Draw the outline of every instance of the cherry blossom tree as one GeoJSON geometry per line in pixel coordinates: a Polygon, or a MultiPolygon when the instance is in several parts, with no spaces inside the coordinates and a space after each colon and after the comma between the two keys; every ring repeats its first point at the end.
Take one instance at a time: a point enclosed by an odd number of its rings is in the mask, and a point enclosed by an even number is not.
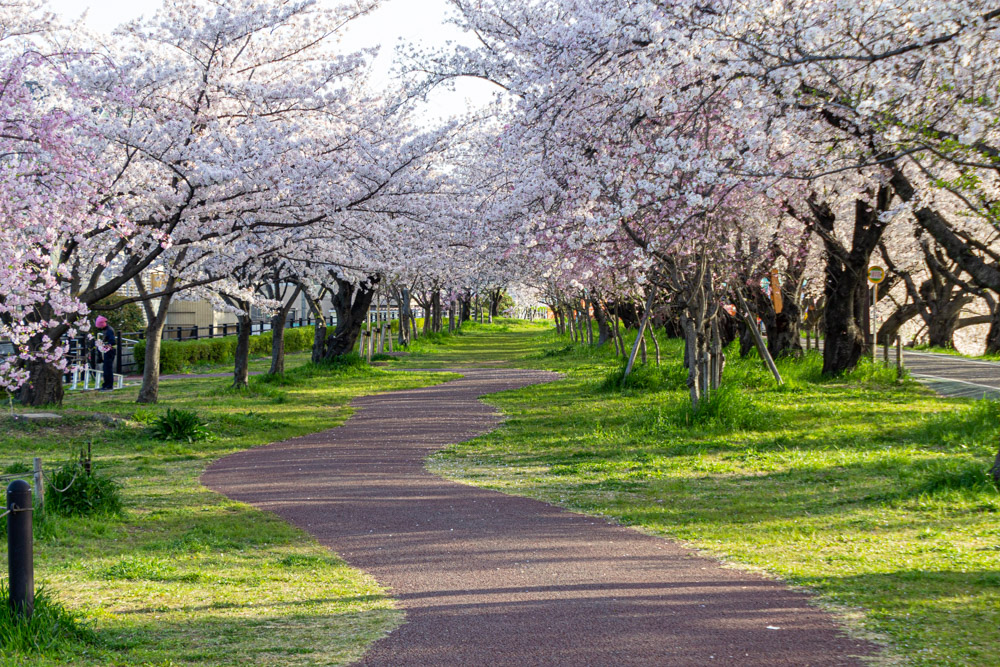
{"type": "Polygon", "coordinates": [[[9,2],[0,4],[0,216],[5,221],[0,227],[0,337],[12,343],[14,354],[0,361],[0,387],[10,392],[20,391],[20,398],[30,403],[52,402],[62,397],[61,373],[67,368],[67,345],[63,337],[87,330],[87,306],[66,283],[68,270],[61,256],[65,248],[76,244],[95,232],[128,240],[133,230],[119,217],[115,202],[104,197],[109,175],[94,168],[96,155],[81,138],[96,136],[89,118],[71,109],[85,95],[67,78],[66,65],[79,56],[57,52],[47,39],[54,26],[34,2],[9,2]],[[31,400],[34,395],[44,396],[46,400],[31,400]]]}

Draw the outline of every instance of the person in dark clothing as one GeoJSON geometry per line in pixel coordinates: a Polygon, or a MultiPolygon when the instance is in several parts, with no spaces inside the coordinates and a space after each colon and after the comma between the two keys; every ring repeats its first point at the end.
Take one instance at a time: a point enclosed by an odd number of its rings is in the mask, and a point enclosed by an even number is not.
{"type": "Polygon", "coordinates": [[[116,354],[116,344],[117,340],[115,331],[104,316],[98,316],[95,323],[97,329],[103,331],[103,341],[105,345],[110,346],[109,350],[103,353],[102,382],[101,391],[109,391],[113,390],[114,376],[114,362],[116,354]]]}

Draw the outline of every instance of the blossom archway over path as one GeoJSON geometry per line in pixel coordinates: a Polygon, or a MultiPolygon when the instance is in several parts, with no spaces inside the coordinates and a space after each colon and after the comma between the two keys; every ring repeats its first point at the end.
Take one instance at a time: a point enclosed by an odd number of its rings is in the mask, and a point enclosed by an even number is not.
{"type": "MultiPolygon", "coordinates": [[[[899,267],[878,308],[893,309],[893,327],[917,314],[956,313],[970,300],[981,299],[1000,347],[998,216],[1000,11],[987,0],[777,3],[761,0],[710,2],[452,0],[456,22],[478,45],[401,52],[399,84],[374,92],[368,82],[373,51],[343,52],[335,44],[345,28],[378,7],[376,0],[321,5],[312,1],[228,0],[167,5],[150,19],[125,25],[112,39],[69,33],[37,4],[0,0],[0,49],[4,225],[0,232],[0,337],[14,341],[17,353],[0,365],[0,382],[29,405],[60,401],[66,337],[86,329],[85,315],[105,298],[153,269],[168,275],[167,289],[143,290],[136,299],[161,306],[176,295],[206,296],[245,314],[252,307],[281,310],[269,283],[292,283],[316,305],[323,294],[352,294],[343,304],[344,326],[317,341],[316,358],[350,351],[375,289],[426,303],[439,327],[442,307],[465,316],[473,294],[518,284],[549,294],[574,329],[582,311],[598,320],[597,343],[621,345],[616,324],[656,323],[685,338],[691,400],[696,406],[724,382],[725,348],[759,314],[766,327],[770,354],[796,354],[805,312],[824,329],[824,372],[843,373],[870,350],[866,270],[875,259],[899,267]],[[490,82],[501,92],[493,105],[428,131],[413,117],[417,99],[435,88],[469,76],[490,82]]],[[[147,358],[155,360],[162,318],[151,310],[147,358]]],[[[155,362],[144,380],[143,400],[155,400],[155,362]]]]}

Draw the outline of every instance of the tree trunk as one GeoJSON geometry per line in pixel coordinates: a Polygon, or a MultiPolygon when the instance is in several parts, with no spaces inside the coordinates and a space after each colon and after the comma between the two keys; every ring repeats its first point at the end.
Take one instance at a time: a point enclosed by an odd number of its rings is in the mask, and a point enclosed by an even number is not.
{"type": "Polygon", "coordinates": [[[322,292],[318,299],[314,299],[307,290],[302,290],[310,309],[311,313],[316,322],[314,326],[314,339],[311,354],[311,363],[317,363],[323,359],[323,345],[326,335],[326,321],[321,302],[322,298],[322,292]]]}
{"type": "Polygon", "coordinates": [[[271,364],[268,374],[272,375],[283,374],[285,369],[285,354],[284,335],[285,331],[286,317],[281,311],[272,316],[271,321],[272,344],[271,349],[271,364]]]}
{"type": "MultiPolygon", "coordinates": [[[[172,295],[168,294],[159,299],[155,307],[151,300],[144,300],[142,304],[147,318],[147,326],[145,332],[145,351],[142,383],[137,399],[137,403],[152,404],[158,402],[158,393],[160,374],[160,363],[163,329],[165,325],[172,295]]],[[[171,291],[176,286],[176,277],[170,275],[165,285],[165,291],[171,291]]],[[[134,282],[141,296],[147,296],[146,286],[137,278],[134,282]]]]}
{"type": "Polygon", "coordinates": [[[828,268],[827,272],[825,325],[824,361],[823,372],[828,375],[841,373],[855,367],[864,352],[864,337],[855,318],[855,304],[858,282],[844,278],[844,268],[832,269],[828,268]]]}
{"type": "Polygon", "coordinates": [[[954,348],[953,338],[958,322],[958,312],[949,317],[943,317],[933,318],[928,325],[928,342],[930,346],[944,348],[954,348]]]}
{"type": "MultiPolygon", "coordinates": [[[[158,393],[160,374],[160,361],[163,329],[166,321],[167,307],[158,308],[152,320],[150,320],[145,330],[145,351],[142,384],[137,399],[137,403],[152,404],[158,402],[158,393]]],[[[169,297],[163,297],[165,301],[169,297]]]]}
{"type": "Polygon", "coordinates": [[[782,312],[774,314],[765,322],[768,338],[767,342],[769,351],[774,359],[783,356],[796,356],[801,355],[802,349],[800,331],[800,308],[793,295],[785,295],[782,312]]]}
{"type": "Polygon", "coordinates": [[[419,304],[423,310],[424,317],[423,320],[423,334],[426,335],[432,331],[433,323],[433,318],[431,306],[432,306],[432,299],[428,296],[425,301],[421,301],[419,304]]]}
{"type": "Polygon", "coordinates": [[[249,358],[250,338],[252,331],[252,319],[250,315],[250,305],[245,303],[246,311],[237,317],[238,322],[237,343],[234,355],[234,379],[232,387],[238,389],[248,388],[249,372],[249,358]]]}
{"type": "Polygon", "coordinates": [[[1000,450],[999,448],[992,467],[990,470],[990,472],[996,485],[1000,486],[1000,450]]]}
{"type": "Polygon", "coordinates": [[[698,361],[697,348],[697,336],[694,322],[682,314],[681,319],[681,326],[684,333],[685,347],[685,359],[688,370],[688,376],[687,383],[692,409],[697,410],[700,403],[701,397],[700,365],[698,361]]]}
{"type": "Polygon", "coordinates": [[[992,314],[990,324],[986,339],[986,345],[985,354],[1000,354],[1000,305],[998,305],[992,314]]]}
{"type": "Polygon", "coordinates": [[[58,405],[62,403],[64,395],[63,380],[63,373],[57,368],[47,363],[40,361],[32,361],[26,364],[26,369],[29,374],[29,380],[20,389],[18,396],[19,402],[24,405],[34,407],[46,405],[58,405]]]}
{"type": "Polygon", "coordinates": [[[612,338],[612,333],[608,321],[608,317],[599,300],[594,300],[594,316],[597,321],[598,327],[598,335],[597,346],[600,347],[607,343],[612,338]]]}
{"type": "Polygon", "coordinates": [[[350,353],[354,350],[359,334],[367,316],[380,277],[369,277],[370,287],[355,286],[348,282],[337,278],[338,290],[332,301],[337,314],[337,325],[333,333],[327,337],[324,347],[324,359],[330,359],[350,353]]]}
{"type": "Polygon", "coordinates": [[[301,287],[297,285],[292,294],[278,311],[271,317],[272,345],[271,357],[272,361],[268,374],[273,375],[285,373],[285,328],[288,315],[301,291],[301,287]]]}
{"type": "Polygon", "coordinates": [[[439,289],[435,289],[432,295],[431,303],[433,316],[432,331],[436,333],[441,333],[443,330],[442,308],[440,290],[439,289]]]}
{"type": "Polygon", "coordinates": [[[888,317],[884,321],[879,328],[877,335],[878,343],[882,345],[888,344],[892,344],[898,334],[900,328],[907,322],[919,314],[920,308],[918,304],[910,303],[899,307],[888,317]]]}
{"type": "Polygon", "coordinates": [[[489,321],[491,324],[494,317],[499,316],[499,307],[504,293],[502,289],[497,289],[490,292],[489,321]]]}
{"type": "Polygon", "coordinates": [[[836,375],[853,369],[867,348],[867,333],[864,328],[867,323],[867,271],[871,255],[879,242],[887,222],[880,219],[880,213],[888,210],[892,194],[886,186],[879,186],[873,208],[863,200],[856,200],[853,241],[850,251],[833,241],[835,216],[827,204],[817,204],[814,199],[809,201],[818,228],[825,231],[824,242],[827,252],[825,291],[825,341],[823,374],[836,375]]]}

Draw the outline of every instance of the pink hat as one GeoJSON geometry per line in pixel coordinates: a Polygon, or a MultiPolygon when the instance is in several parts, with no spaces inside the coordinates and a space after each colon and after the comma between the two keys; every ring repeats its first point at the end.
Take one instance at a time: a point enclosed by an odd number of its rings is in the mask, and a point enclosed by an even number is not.
{"type": "Polygon", "coordinates": [[[103,316],[97,316],[95,323],[96,327],[100,329],[106,327],[109,321],[103,316]]]}

